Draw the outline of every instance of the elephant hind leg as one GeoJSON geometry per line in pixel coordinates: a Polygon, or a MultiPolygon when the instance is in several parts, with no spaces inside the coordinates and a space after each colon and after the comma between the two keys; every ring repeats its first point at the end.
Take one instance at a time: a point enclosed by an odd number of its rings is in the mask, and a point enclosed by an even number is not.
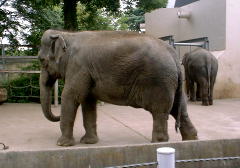
{"type": "Polygon", "coordinates": [[[185,140],[196,140],[198,139],[197,132],[197,131],[191,121],[187,113],[183,113],[180,117],[180,130],[183,142],[185,140]]]}
{"type": "MultiPolygon", "coordinates": [[[[180,120],[180,131],[182,138],[182,140],[194,140],[198,139],[197,135],[197,131],[191,121],[186,111],[185,111],[181,113],[180,120]]],[[[178,117],[177,113],[173,112],[174,113],[171,113],[173,117],[174,117],[176,121],[178,117]]]]}
{"type": "Polygon", "coordinates": [[[84,100],[82,103],[82,109],[83,121],[84,127],[86,132],[84,136],[81,138],[80,143],[90,144],[94,144],[98,142],[97,130],[97,126],[96,121],[97,120],[96,107],[97,100],[91,95],[88,95],[84,100]]]}
{"type": "Polygon", "coordinates": [[[207,106],[209,105],[209,85],[207,81],[207,80],[202,79],[200,86],[201,87],[201,91],[202,95],[201,93],[202,97],[202,105],[207,106]]]}
{"type": "Polygon", "coordinates": [[[175,96],[175,102],[173,107],[171,111],[171,115],[173,116],[177,123],[179,119],[179,112],[180,114],[180,131],[182,138],[182,140],[194,140],[198,139],[197,135],[197,131],[193,124],[192,123],[188,115],[187,110],[187,104],[183,94],[181,92],[181,96],[180,96],[176,98],[175,96]],[[180,103],[175,103],[178,102],[180,103]]]}
{"type": "Polygon", "coordinates": [[[196,94],[195,89],[195,85],[193,80],[190,80],[189,84],[190,94],[190,101],[195,102],[196,100],[196,94]]]}
{"type": "Polygon", "coordinates": [[[201,101],[202,99],[201,98],[201,94],[200,85],[201,84],[197,83],[196,94],[196,99],[197,101],[201,101]]]}
{"type": "MultiPolygon", "coordinates": [[[[167,122],[170,111],[173,105],[174,97],[172,93],[171,92],[167,92],[162,95],[151,96],[152,98],[148,100],[148,105],[145,109],[151,113],[153,118],[153,123],[152,138],[152,142],[162,142],[167,141],[169,140],[168,129],[168,124],[167,122]]],[[[156,93],[162,93],[160,92],[153,92],[156,93]]]]}
{"type": "Polygon", "coordinates": [[[209,105],[213,105],[213,91],[216,78],[216,74],[215,76],[211,78],[210,86],[210,90],[208,91],[210,91],[209,96],[209,105]]]}
{"type": "Polygon", "coordinates": [[[153,124],[152,137],[152,141],[150,142],[164,142],[169,140],[168,129],[168,125],[167,121],[168,119],[168,114],[161,112],[154,112],[152,113],[153,119],[153,124]]]}

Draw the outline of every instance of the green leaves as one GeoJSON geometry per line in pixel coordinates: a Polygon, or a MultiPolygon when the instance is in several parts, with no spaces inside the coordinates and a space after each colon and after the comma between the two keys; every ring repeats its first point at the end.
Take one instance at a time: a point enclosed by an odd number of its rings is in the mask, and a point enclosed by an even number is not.
{"type": "Polygon", "coordinates": [[[124,17],[127,18],[124,22],[124,23],[128,25],[128,28],[129,30],[140,31],[140,23],[144,23],[145,22],[144,15],[145,13],[155,9],[160,8],[166,7],[167,1],[168,0],[123,0],[124,5],[125,3],[125,8],[124,17]]]}
{"type": "Polygon", "coordinates": [[[146,12],[150,12],[150,11],[155,9],[160,8],[166,7],[167,1],[168,0],[139,0],[137,4],[137,7],[145,11],[146,12]]]}

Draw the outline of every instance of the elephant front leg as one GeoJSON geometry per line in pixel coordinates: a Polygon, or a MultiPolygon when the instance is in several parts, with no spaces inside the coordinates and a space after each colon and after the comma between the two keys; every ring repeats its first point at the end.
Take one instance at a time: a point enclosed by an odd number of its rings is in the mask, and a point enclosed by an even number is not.
{"type": "Polygon", "coordinates": [[[168,141],[169,138],[168,133],[168,126],[167,122],[168,118],[168,114],[162,113],[164,114],[153,114],[153,125],[152,138],[152,142],[163,142],[168,141]]]}
{"type": "Polygon", "coordinates": [[[57,145],[62,146],[73,146],[75,143],[73,136],[73,130],[74,122],[76,115],[77,109],[79,105],[79,104],[75,102],[73,98],[70,96],[62,96],[62,104],[61,113],[60,126],[62,134],[62,136],[58,139],[57,144],[57,145]]]}
{"type": "Polygon", "coordinates": [[[96,120],[97,120],[96,107],[96,99],[91,96],[89,96],[83,101],[82,105],[82,109],[83,119],[84,127],[86,132],[84,136],[81,138],[80,143],[90,144],[94,144],[98,142],[97,129],[96,131],[97,127],[96,120]]]}

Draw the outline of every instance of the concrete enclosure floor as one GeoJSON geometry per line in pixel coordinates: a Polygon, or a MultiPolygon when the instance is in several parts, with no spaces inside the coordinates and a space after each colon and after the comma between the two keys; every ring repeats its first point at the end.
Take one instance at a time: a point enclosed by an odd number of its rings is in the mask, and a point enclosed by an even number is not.
{"type": "MultiPolygon", "coordinates": [[[[1,142],[9,146],[9,150],[35,150],[61,148],[56,145],[56,141],[61,135],[59,126],[59,122],[56,123],[48,121],[43,115],[41,109],[40,104],[16,104],[6,103],[0,106],[0,142],[1,142]]],[[[90,145],[84,144],[80,144],[79,140],[84,134],[81,112],[81,108],[79,108],[74,127],[74,135],[77,147],[86,147],[107,146],[150,143],[152,131],[152,118],[149,112],[142,109],[137,109],[124,106],[119,106],[108,104],[98,105],[98,129],[99,143],[90,145]]],[[[221,100],[215,100],[213,106],[201,106],[200,102],[188,103],[188,112],[191,119],[198,131],[199,140],[227,139],[236,138],[240,138],[240,99],[223,99],[221,100]]],[[[169,137],[171,142],[177,141],[181,141],[180,133],[176,133],[174,128],[175,122],[174,118],[169,116],[168,127],[169,137]]],[[[55,114],[59,114],[60,106],[56,107],[52,107],[52,109],[55,114]]]]}

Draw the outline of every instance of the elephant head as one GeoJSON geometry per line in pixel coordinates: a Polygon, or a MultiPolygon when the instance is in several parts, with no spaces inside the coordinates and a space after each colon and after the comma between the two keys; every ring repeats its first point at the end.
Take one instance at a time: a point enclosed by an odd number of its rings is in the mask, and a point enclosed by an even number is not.
{"type": "Polygon", "coordinates": [[[66,55],[66,49],[67,47],[64,39],[62,35],[58,34],[53,34],[53,32],[47,32],[49,31],[45,32],[41,40],[41,47],[38,56],[41,63],[40,85],[40,99],[43,112],[46,118],[51,121],[55,122],[60,120],[60,116],[55,116],[51,111],[51,92],[55,82],[58,78],[63,78],[63,69],[64,65],[61,60],[64,55],[66,55]]]}

